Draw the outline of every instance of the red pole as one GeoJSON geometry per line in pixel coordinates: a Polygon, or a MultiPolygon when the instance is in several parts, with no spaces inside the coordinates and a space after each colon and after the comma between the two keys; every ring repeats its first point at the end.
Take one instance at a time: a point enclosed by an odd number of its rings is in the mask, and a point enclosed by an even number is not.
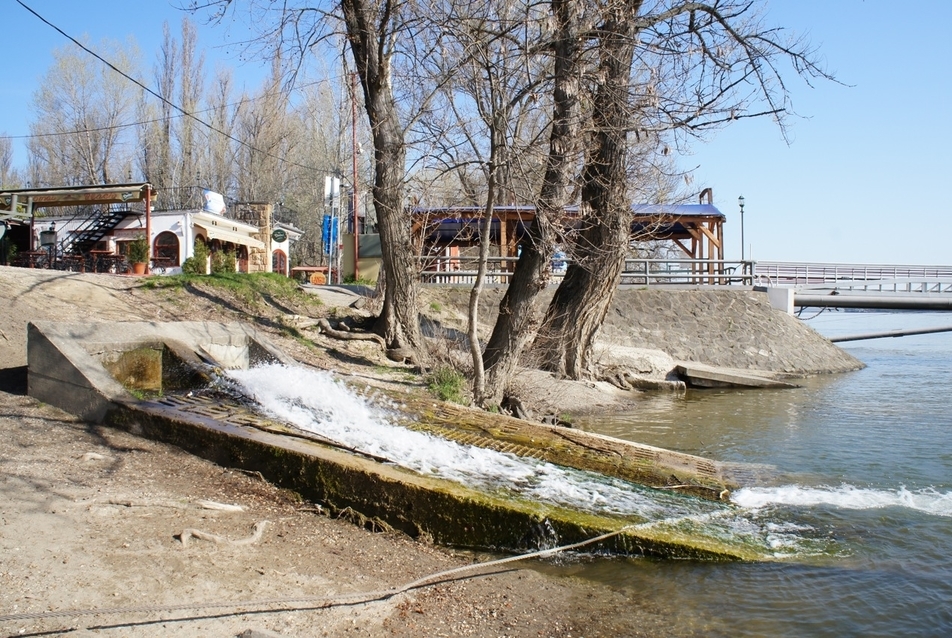
{"type": "Polygon", "coordinates": [[[148,244],[148,251],[146,263],[146,273],[151,275],[151,269],[150,264],[152,257],[151,217],[151,185],[146,183],[145,188],[146,226],[146,233],[148,244]]]}
{"type": "Polygon", "coordinates": [[[355,283],[359,278],[359,268],[358,263],[359,257],[358,222],[357,165],[356,107],[356,73],[351,73],[352,113],[352,195],[353,217],[354,247],[354,275],[355,283]]]}

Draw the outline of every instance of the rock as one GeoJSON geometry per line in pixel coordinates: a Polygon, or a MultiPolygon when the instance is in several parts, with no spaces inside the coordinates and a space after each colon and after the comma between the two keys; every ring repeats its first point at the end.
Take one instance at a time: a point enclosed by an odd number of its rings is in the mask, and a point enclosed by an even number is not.
{"type": "Polygon", "coordinates": [[[389,360],[399,363],[406,363],[413,364],[413,354],[411,350],[407,348],[392,348],[386,350],[386,355],[389,360]]]}

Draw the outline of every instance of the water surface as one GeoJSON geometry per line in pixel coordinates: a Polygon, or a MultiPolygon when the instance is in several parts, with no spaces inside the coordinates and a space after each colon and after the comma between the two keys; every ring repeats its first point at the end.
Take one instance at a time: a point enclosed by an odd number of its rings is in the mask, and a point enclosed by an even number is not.
{"type": "MultiPolygon", "coordinates": [[[[630,591],[632,597],[678,613],[671,635],[781,636],[952,636],[952,355],[952,334],[938,334],[847,343],[842,345],[868,366],[859,372],[803,380],[804,387],[793,390],[724,390],[690,391],[683,397],[647,395],[638,413],[609,418],[590,418],[579,424],[584,429],[725,461],[760,465],[756,485],[735,494],[734,501],[765,528],[775,526],[797,536],[826,541],[803,546],[778,564],[723,564],[625,559],[582,561],[572,565],[540,566],[547,570],[584,576],[630,591]]],[[[873,313],[825,312],[807,323],[827,336],[952,324],[952,315],[939,313],[873,313]]]]}

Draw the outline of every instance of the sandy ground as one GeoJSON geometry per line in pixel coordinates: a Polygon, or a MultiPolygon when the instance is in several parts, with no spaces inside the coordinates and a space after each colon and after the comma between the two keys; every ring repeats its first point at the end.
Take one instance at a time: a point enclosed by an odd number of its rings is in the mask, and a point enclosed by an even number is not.
{"type": "MultiPolygon", "coordinates": [[[[450,578],[391,597],[378,593],[422,577],[495,557],[430,546],[395,533],[377,533],[326,515],[318,505],[302,502],[257,478],[192,457],[181,450],[84,422],[26,396],[25,346],[26,322],[33,320],[233,319],[214,298],[190,308],[163,301],[161,293],[142,291],[134,278],[105,275],[76,275],[0,267],[0,528],[0,635],[151,636],[619,636],[690,635],[681,621],[607,586],[565,577],[551,577],[519,563],[450,578]]],[[[360,362],[360,356],[331,352],[313,356],[327,365],[360,362]]]]}

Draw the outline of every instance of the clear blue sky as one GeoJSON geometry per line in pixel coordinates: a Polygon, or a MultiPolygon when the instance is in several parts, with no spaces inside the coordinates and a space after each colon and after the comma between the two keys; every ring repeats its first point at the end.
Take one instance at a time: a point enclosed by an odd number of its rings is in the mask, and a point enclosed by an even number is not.
{"type": "MultiPolygon", "coordinates": [[[[740,121],[693,148],[694,153],[681,159],[683,168],[696,167],[693,186],[713,188],[716,205],[728,216],[726,258],[740,258],[740,223],[736,196],[746,196],[744,222],[748,259],[952,265],[952,128],[944,121],[952,103],[952,61],[946,31],[952,22],[952,1],[918,0],[909,3],[881,0],[774,0],[767,2],[769,21],[808,36],[828,66],[846,86],[820,81],[812,89],[796,78],[789,79],[795,111],[802,117],[790,119],[790,144],[783,140],[778,129],[769,121],[740,121]]],[[[161,40],[163,21],[168,21],[176,34],[182,14],[164,0],[25,0],[27,4],[76,38],[86,33],[93,44],[104,37],[122,40],[131,34],[138,41],[146,68],[151,68],[161,40]]],[[[14,136],[28,133],[30,97],[52,61],[50,51],[68,42],[11,0],[0,0],[5,36],[4,82],[0,86],[0,130],[14,136]]],[[[249,77],[253,87],[262,73],[256,65],[243,63],[227,45],[240,36],[199,25],[199,44],[208,48],[209,69],[216,58],[238,67],[238,77],[249,77]]],[[[17,143],[16,163],[25,164],[25,150],[17,143]]]]}

